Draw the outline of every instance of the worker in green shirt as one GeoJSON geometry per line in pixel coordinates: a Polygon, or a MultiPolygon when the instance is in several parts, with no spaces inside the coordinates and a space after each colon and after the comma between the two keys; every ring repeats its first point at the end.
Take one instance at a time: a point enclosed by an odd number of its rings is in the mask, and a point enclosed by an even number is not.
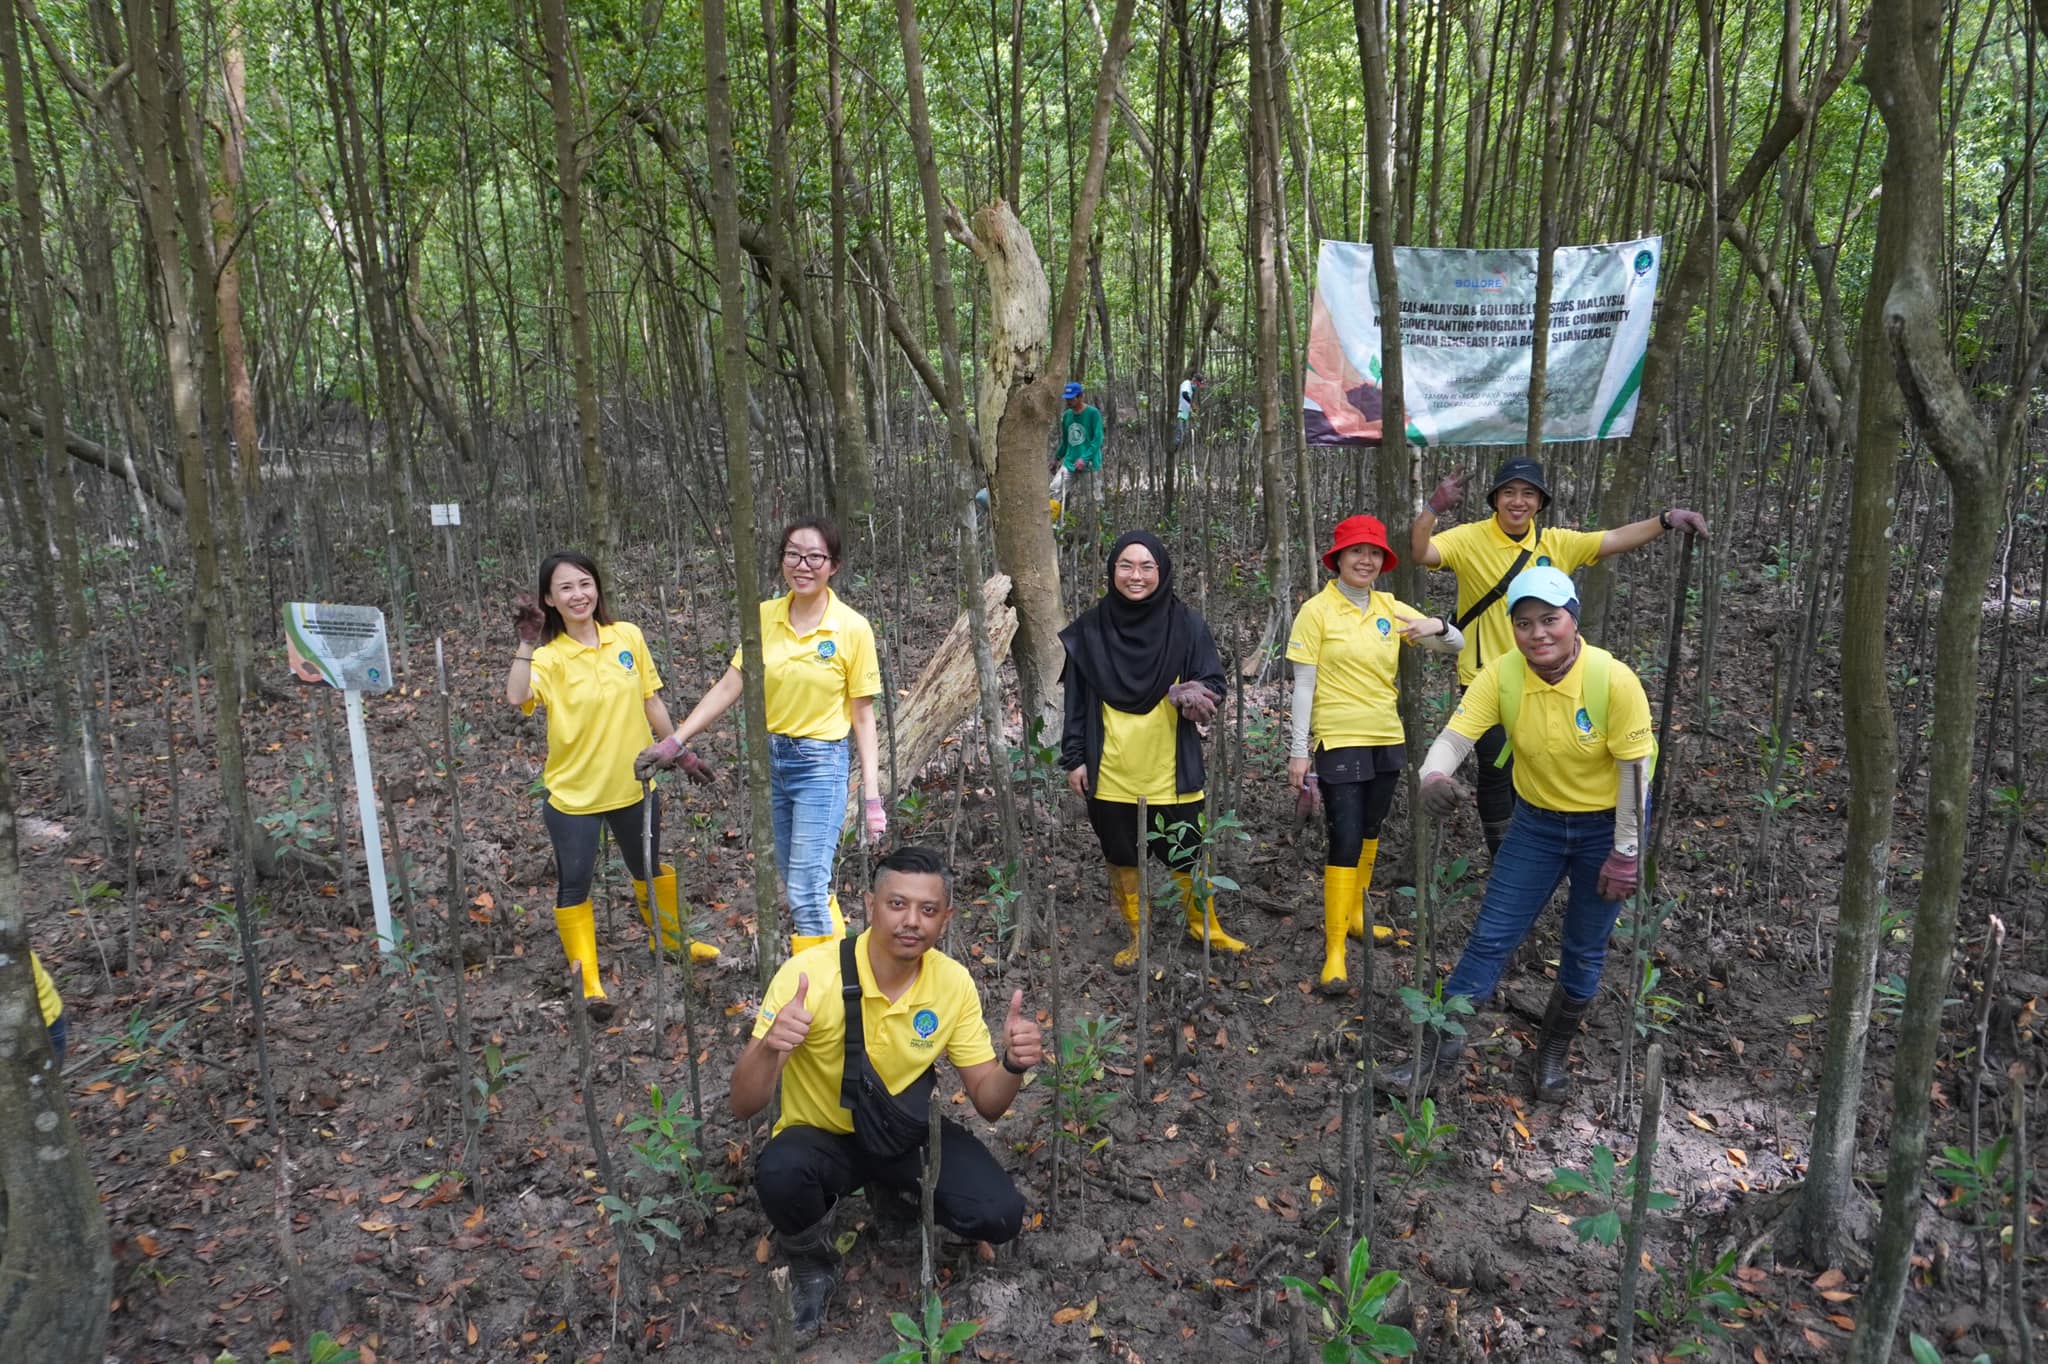
{"type": "Polygon", "coordinates": [[[1088,473],[1101,470],[1104,427],[1100,411],[1085,400],[1083,384],[1069,381],[1063,390],[1066,406],[1061,415],[1061,452],[1048,490],[1053,518],[1058,521],[1070,485],[1088,473]]]}

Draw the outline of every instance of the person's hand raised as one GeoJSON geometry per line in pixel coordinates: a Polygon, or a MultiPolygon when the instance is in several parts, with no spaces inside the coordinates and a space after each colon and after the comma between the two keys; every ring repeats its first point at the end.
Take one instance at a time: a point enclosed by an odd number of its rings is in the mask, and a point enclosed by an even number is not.
{"type": "Polygon", "coordinates": [[[514,598],[512,622],[516,637],[520,642],[538,645],[544,632],[545,618],[541,608],[531,596],[522,594],[514,598]]]}
{"type": "Polygon", "coordinates": [[[1037,1065],[1044,1059],[1042,1032],[1038,1023],[1023,1012],[1023,990],[1013,990],[1008,1012],[1003,1023],[1003,1056],[1011,1070],[1028,1069],[1037,1065]]]}
{"type": "Polygon", "coordinates": [[[776,1015],[762,1039],[770,1049],[782,1053],[790,1053],[802,1046],[807,1038],[813,1022],[813,1013],[806,1007],[809,989],[808,974],[804,973],[799,976],[795,994],[776,1015]]]}

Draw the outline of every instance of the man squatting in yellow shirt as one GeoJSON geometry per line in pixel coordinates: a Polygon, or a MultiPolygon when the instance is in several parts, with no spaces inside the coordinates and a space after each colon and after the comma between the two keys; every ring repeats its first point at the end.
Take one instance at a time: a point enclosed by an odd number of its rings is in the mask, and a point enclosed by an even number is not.
{"type": "MultiPolygon", "coordinates": [[[[899,848],[878,860],[866,898],[868,928],[853,939],[830,940],[804,949],[782,964],[766,992],[749,1044],[734,1067],[728,1103],[736,1117],[750,1118],[768,1105],[780,1080],[783,1103],[773,1136],[758,1158],[754,1186],[791,1268],[793,1318],[799,1340],[820,1330],[839,1277],[829,1218],[838,1199],[861,1187],[878,1210],[905,1222],[912,1216],[905,1197],[920,1192],[934,1063],[941,1053],[952,1063],[978,1114],[992,1122],[1008,1110],[1026,1074],[1044,1058],[1041,1029],[1023,1010],[1023,991],[1011,994],[999,1060],[969,971],[936,948],[953,913],[951,869],[936,851],[915,845],[899,848]],[[849,965],[865,1050],[856,1050],[847,1030],[849,965]]],[[[959,1123],[941,1123],[941,1166],[933,1203],[937,1224],[966,1239],[1002,1244],[1018,1236],[1024,1213],[1023,1198],[993,1155],[959,1123]]]]}
{"type": "MultiPolygon", "coordinates": [[[[1457,575],[1457,625],[1466,639],[1459,663],[1461,689],[1470,687],[1482,668],[1515,648],[1504,597],[1511,578],[1525,569],[1553,567],[1570,576],[1584,566],[1634,550],[1673,530],[1708,536],[1707,522],[1699,513],[1679,506],[1619,528],[1590,532],[1535,525],[1536,518],[1552,502],[1541,463],[1518,455],[1502,464],[1487,494],[1492,516],[1433,534],[1439,517],[1459,504],[1470,472],[1445,476],[1411,525],[1411,549],[1424,567],[1449,569],[1457,575]]],[[[1506,736],[1494,725],[1478,742],[1477,804],[1489,853],[1497,855],[1514,807],[1513,762],[1496,767],[1506,736]]]]}

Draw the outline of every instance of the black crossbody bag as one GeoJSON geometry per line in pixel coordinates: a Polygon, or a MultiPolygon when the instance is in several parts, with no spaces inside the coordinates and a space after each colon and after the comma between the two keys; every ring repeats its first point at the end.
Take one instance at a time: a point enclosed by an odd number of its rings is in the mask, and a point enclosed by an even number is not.
{"type": "Polygon", "coordinates": [[[856,938],[841,939],[842,992],[845,1014],[845,1049],[840,1101],[852,1116],[854,1139],[864,1153],[878,1160],[895,1160],[924,1146],[928,1137],[929,1105],[935,1077],[929,1065],[900,1095],[892,1095],[869,1061],[865,1043],[861,984],[855,956],[856,938]]]}
{"type": "MultiPolygon", "coordinates": [[[[1514,578],[1519,574],[1533,555],[1540,540],[1540,532],[1529,547],[1523,549],[1508,570],[1492,588],[1456,618],[1455,625],[1462,632],[1505,595],[1514,578]]],[[[1479,641],[1475,635],[1472,640],[1475,664],[1483,665],[1479,641]]]]}

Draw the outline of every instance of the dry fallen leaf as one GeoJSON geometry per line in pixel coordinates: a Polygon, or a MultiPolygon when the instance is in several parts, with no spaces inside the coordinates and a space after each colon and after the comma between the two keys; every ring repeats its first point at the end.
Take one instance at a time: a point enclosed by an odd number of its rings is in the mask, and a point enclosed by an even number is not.
{"type": "Polygon", "coordinates": [[[1814,1289],[1823,1291],[1840,1287],[1846,1280],[1846,1276],[1839,1267],[1831,1267],[1822,1273],[1813,1283],[1814,1289]]]}
{"type": "Polygon", "coordinates": [[[1748,1163],[1746,1153],[1739,1148],[1726,1148],[1726,1154],[1732,1166],[1743,1167],[1748,1163]]]}
{"type": "Polygon", "coordinates": [[[1705,1118],[1692,1110],[1688,1110],[1686,1115],[1689,1122],[1698,1129],[1710,1133],[1718,1130],[1711,1119],[1705,1118]]]}

